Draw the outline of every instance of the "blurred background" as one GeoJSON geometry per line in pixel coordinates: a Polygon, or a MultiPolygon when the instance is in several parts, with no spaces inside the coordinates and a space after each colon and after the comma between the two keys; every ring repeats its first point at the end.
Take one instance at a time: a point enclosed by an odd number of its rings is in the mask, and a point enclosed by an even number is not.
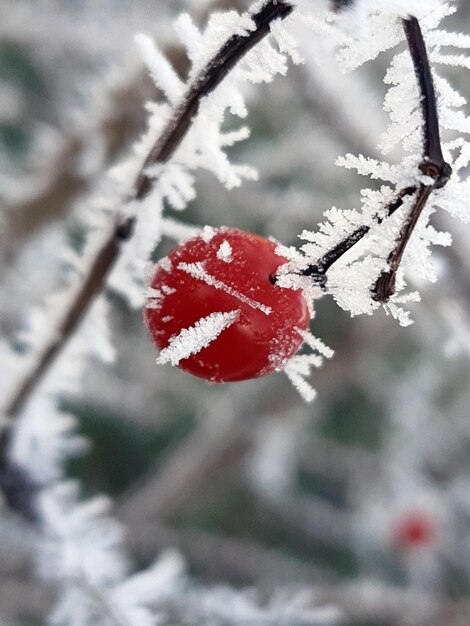
{"type": "MultiPolygon", "coordinates": [[[[453,233],[454,247],[435,252],[441,280],[435,285],[418,285],[424,300],[413,308],[414,326],[403,329],[383,313],[352,319],[327,298],[319,302],[311,330],[337,352],[313,377],[318,399],[306,406],[283,374],[225,386],[210,386],[171,367],[156,368],[156,354],[140,316],[110,291],[112,337],[118,358],[109,366],[90,358],[80,393],[62,396],[63,409],[77,416],[80,431],[92,442],[86,455],[69,463],[67,473],[81,480],[86,494],[105,492],[115,499],[115,516],[126,525],[129,550],[138,565],[145,566],[163,549],[175,546],[184,556],[195,580],[205,584],[226,583],[270,593],[275,589],[312,588],[319,602],[340,606],[350,626],[470,624],[470,269],[469,228],[436,214],[435,225],[453,233]]],[[[133,35],[142,31],[153,36],[183,77],[189,65],[170,23],[182,10],[188,11],[201,26],[212,9],[242,8],[246,3],[236,0],[0,0],[0,332],[21,350],[21,331],[35,307],[65,282],[67,273],[64,244],[76,249],[83,245],[82,211],[96,194],[110,166],[119,160],[145,128],[144,102],[161,97],[137,57],[133,35]]],[[[311,37],[300,43],[307,64],[291,68],[286,78],[247,89],[251,138],[232,150],[232,159],[258,167],[260,179],[230,193],[206,173],[198,173],[198,197],[183,214],[166,213],[186,223],[236,226],[294,244],[303,228],[314,228],[325,209],[358,207],[360,187],[371,183],[334,165],[338,155],[350,152],[374,156],[387,120],[382,110],[383,78],[390,56],[386,54],[351,75],[341,75],[332,58],[311,37]]],[[[3,507],[0,530],[0,624],[24,626],[44,623],[55,592],[35,578],[28,555],[28,529],[3,507]]],[[[447,29],[470,26],[470,6],[461,0],[457,16],[447,19],[447,29]]],[[[470,86],[466,70],[452,69],[447,76],[468,98],[470,86]]],[[[165,238],[154,257],[162,256],[175,242],[165,238]]]]}

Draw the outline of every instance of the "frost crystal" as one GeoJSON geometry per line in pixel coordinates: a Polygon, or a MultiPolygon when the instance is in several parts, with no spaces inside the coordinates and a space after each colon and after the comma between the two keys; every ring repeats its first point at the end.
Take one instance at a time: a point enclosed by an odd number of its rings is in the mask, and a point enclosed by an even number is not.
{"type": "Polygon", "coordinates": [[[169,340],[169,345],[161,351],[156,363],[160,365],[170,363],[175,366],[182,360],[196,354],[211,344],[222,332],[233,324],[239,318],[240,310],[234,310],[225,313],[217,312],[211,314],[199,320],[192,326],[181,331],[177,336],[173,337],[169,340]]]}
{"type": "Polygon", "coordinates": [[[322,366],[324,358],[332,358],[334,354],[333,350],[324,344],[320,339],[315,337],[308,331],[297,329],[305,343],[312,351],[311,353],[296,355],[288,361],[284,368],[284,372],[302,397],[306,402],[310,402],[314,400],[316,396],[315,390],[307,380],[310,377],[312,368],[318,368],[322,366]]]}
{"type": "Polygon", "coordinates": [[[217,258],[221,260],[226,263],[230,263],[232,261],[233,257],[233,251],[228,241],[224,240],[220,246],[217,252],[217,258]]]}
{"type": "Polygon", "coordinates": [[[223,291],[243,303],[254,309],[257,309],[261,311],[266,315],[270,315],[272,311],[271,307],[263,304],[245,295],[207,273],[202,262],[190,263],[183,263],[179,263],[178,268],[184,271],[195,278],[205,282],[207,285],[212,286],[223,291]]]}

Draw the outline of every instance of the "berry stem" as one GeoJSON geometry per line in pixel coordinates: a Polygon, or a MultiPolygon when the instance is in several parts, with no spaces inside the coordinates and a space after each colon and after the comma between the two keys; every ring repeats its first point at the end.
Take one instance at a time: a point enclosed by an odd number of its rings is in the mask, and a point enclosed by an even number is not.
{"type": "MultiPolygon", "coordinates": [[[[337,261],[367,234],[371,230],[371,225],[363,225],[358,228],[336,246],[323,255],[316,264],[310,266],[304,270],[303,275],[312,276],[315,282],[321,286],[326,288],[327,280],[327,273],[333,264],[337,261]]],[[[386,217],[393,215],[403,204],[404,198],[415,193],[416,187],[409,187],[400,191],[396,199],[386,208],[386,217]]],[[[376,216],[375,223],[379,224],[383,222],[383,218],[376,216]]]]}

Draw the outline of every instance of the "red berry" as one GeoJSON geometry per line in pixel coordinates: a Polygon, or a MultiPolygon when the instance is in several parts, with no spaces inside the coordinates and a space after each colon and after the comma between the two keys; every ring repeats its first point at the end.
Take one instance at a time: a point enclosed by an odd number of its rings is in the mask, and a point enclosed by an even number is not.
{"type": "Polygon", "coordinates": [[[161,351],[158,362],[170,362],[187,372],[215,383],[245,380],[269,374],[282,368],[301,346],[302,339],[297,329],[306,330],[309,323],[309,314],[306,302],[300,291],[280,287],[274,284],[272,278],[279,266],[286,263],[286,259],[276,254],[276,243],[251,233],[231,228],[222,228],[217,230],[207,229],[202,235],[176,246],[166,258],[159,262],[151,282],[144,318],[153,341],[161,351]]]}
{"type": "Polygon", "coordinates": [[[427,513],[419,511],[410,511],[401,517],[394,529],[394,542],[399,548],[407,550],[422,547],[430,544],[434,537],[435,533],[435,524],[433,520],[427,513]]]}

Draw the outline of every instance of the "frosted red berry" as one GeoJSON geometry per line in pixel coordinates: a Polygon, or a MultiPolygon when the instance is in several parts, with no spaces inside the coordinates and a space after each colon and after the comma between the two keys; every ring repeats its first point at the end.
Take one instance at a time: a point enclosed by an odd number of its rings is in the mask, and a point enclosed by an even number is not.
{"type": "Polygon", "coordinates": [[[427,513],[420,511],[410,511],[403,515],[398,521],[394,529],[394,541],[397,547],[403,550],[413,549],[423,547],[430,544],[434,538],[435,534],[435,522],[427,513]]]}
{"type": "Polygon", "coordinates": [[[222,228],[217,230],[209,229],[200,236],[178,245],[157,266],[150,285],[144,318],[153,341],[161,351],[161,358],[173,363],[186,372],[216,383],[239,381],[259,377],[281,369],[298,350],[303,341],[299,331],[307,330],[309,322],[309,311],[301,291],[279,287],[272,279],[280,265],[286,264],[286,259],[276,253],[277,243],[251,233],[231,228],[222,228]],[[192,343],[198,343],[208,327],[217,327],[214,338],[204,347],[196,345],[194,353],[181,357],[192,343]]]}

